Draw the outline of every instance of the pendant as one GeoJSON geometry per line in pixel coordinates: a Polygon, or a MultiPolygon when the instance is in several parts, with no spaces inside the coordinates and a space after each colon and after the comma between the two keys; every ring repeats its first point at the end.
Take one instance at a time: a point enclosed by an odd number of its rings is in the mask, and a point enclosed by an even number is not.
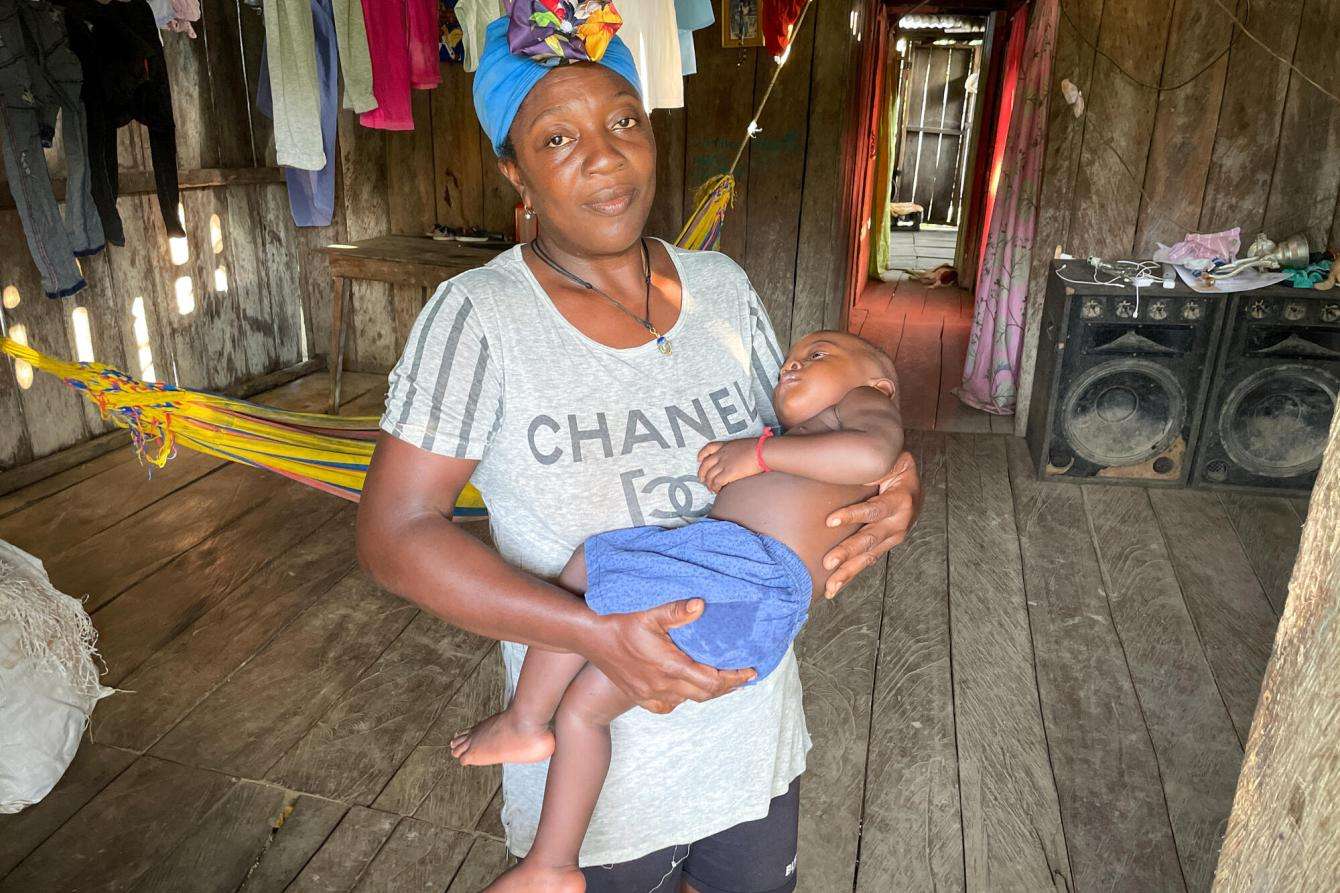
{"type": "Polygon", "coordinates": [[[656,339],[657,348],[662,355],[668,356],[672,354],[672,348],[668,338],[662,335],[658,335],[656,339]]]}

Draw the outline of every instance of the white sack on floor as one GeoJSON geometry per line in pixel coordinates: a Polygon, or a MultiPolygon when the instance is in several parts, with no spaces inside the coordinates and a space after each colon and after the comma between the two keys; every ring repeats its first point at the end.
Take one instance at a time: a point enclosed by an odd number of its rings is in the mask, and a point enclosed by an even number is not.
{"type": "Polygon", "coordinates": [[[98,682],[98,669],[94,662],[96,633],[80,602],[55,590],[39,560],[0,539],[0,813],[14,813],[41,800],[54,787],[72,761],[96,701],[113,692],[98,682]]]}

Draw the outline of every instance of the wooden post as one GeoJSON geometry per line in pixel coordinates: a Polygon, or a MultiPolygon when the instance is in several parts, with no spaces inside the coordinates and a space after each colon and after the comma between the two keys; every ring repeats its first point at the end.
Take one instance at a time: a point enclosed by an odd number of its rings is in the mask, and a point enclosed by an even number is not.
{"type": "Polygon", "coordinates": [[[1340,875],[1340,414],[1335,413],[1328,448],[1312,497],[1298,556],[1254,718],[1213,889],[1219,893],[1253,890],[1333,890],[1340,875]]]}

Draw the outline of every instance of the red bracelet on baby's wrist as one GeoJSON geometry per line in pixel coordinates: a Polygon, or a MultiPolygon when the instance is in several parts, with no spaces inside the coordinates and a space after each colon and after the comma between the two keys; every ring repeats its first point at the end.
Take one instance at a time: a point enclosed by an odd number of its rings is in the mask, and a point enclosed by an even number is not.
{"type": "Polygon", "coordinates": [[[758,467],[762,472],[770,472],[771,470],[767,465],[763,456],[763,445],[766,440],[775,435],[772,426],[765,426],[756,443],[755,454],[758,467]]]}

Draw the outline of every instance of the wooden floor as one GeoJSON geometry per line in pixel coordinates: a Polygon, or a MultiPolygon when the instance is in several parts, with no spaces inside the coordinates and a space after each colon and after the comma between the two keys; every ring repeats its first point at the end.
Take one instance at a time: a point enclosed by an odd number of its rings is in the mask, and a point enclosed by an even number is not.
{"type": "Polygon", "coordinates": [[[1014,417],[989,414],[965,405],[951,392],[961,384],[973,312],[972,293],[957,287],[931,288],[905,278],[898,281],[868,281],[850,316],[849,329],[884,348],[895,361],[901,387],[904,425],[910,429],[976,433],[1010,433],[1014,429],[1014,417]]]}
{"type": "MultiPolygon", "coordinates": [[[[908,543],[857,580],[838,600],[817,607],[799,643],[813,749],[804,782],[800,872],[804,891],[1039,890],[1207,890],[1305,508],[1292,500],[1034,482],[1020,442],[1004,436],[911,432],[926,486],[925,510],[908,543]]],[[[125,690],[101,702],[73,767],[46,801],[18,816],[0,816],[0,891],[128,890],[202,891],[477,890],[502,866],[496,770],[457,768],[446,753],[449,735],[500,703],[500,665],[491,643],[452,629],[373,587],[355,566],[352,505],[277,477],[184,453],[152,478],[124,450],[0,499],[0,537],[42,557],[60,589],[83,594],[100,633],[108,683],[125,690]]],[[[259,399],[293,407],[319,407],[325,381],[315,377],[259,399]]],[[[352,412],[376,412],[384,383],[352,373],[345,380],[352,412]]]]}

